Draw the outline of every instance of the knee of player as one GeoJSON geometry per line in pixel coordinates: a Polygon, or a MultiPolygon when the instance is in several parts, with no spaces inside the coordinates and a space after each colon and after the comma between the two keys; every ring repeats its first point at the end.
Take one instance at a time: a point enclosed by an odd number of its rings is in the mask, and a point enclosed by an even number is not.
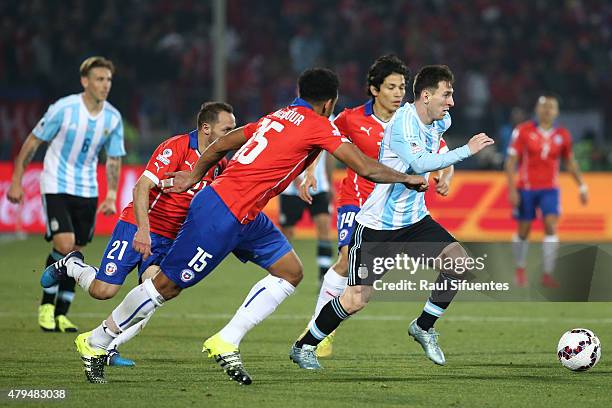
{"type": "Polygon", "coordinates": [[[158,265],[151,265],[144,271],[141,277],[141,281],[143,281],[147,279],[153,279],[161,269],[158,265]]]}
{"type": "Polygon", "coordinates": [[[151,281],[156,292],[166,301],[170,300],[179,295],[182,289],[175,283],[171,280],[163,273],[158,273],[151,281]]]}
{"type": "Polygon", "coordinates": [[[286,276],[283,278],[293,284],[295,286],[300,283],[303,278],[303,266],[300,261],[299,263],[295,263],[291,268],[286,271],[286,276]]]}
{"type": "Polygon", "coordinates": [[[53,246],[55,250],[64,255],[66,255],[72,251],[75,250],[75,242],[73,241],[62,241],[58,242],[55,242],[53,246]]]}
{"type": "Polygon", "coordinates": [[[95,279],[89,289],[89,292],[92,297],[99,300],[105,300],[113,298],[117,294],[118,289],[117,285],[109,285],[95,279]]]}
{"type": "Polygon", "coordinates": [[[469,256],[461,244],[457,242],[453,242],[445,247],[438,257],[439,261],[440,261],[436,268],[441,272],[463,279],[465,274],[469,269],[465,267],[467,264],[467,260],[469,256]]]}
{"type": "Polygon", "coordinates": [[[347,259],[341,256],[340,256],[337,261],[333,267],[336,273],[342,276],[346,277],[348,273],[348,263],[347,259]]]}

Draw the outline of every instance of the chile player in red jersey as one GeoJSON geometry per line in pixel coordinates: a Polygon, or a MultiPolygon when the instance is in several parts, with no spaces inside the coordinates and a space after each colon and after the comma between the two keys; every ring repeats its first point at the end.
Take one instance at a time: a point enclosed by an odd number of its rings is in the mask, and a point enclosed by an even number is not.
{"type": "MultiPolygon", "coordinates": [[[[366,103],[354,108],[348,108],[339,114],[334,123],[342,135],[351,140],[365,155],[378,160],[380,146],[386,126],[398,108],[402,105],[406,90],[406,83],[410,78],[409,70],[396,55],[386,55],[378,58],[370,68],[367,74],[367,94],[371,99],[366,103]]],[[[322,307],[332,299],[342,294],[347,284],[348,266],[348,247],[355,225],[355,217],[374,188],[374,183],[360,176],[353,170],[348,167],[346,176],[342,181],[337,203],[338,259],[327,272],[324,277],[313,316],[311,321],[315,319],[322,307]]],[[[300,197],[309,203],[312,198],[309,191],[311,187],[316,190],[316,184],[313,176],[314,166],[310,166],[306,172],[306,177],[300,187],[300,197]]],[[[436,176],[437,192],[447,196],[453,167],[451,166],[436,176]]],[[[317,356],[324,357],[331,355],[334,332],[317,346],[317,356]]],[[[440,145],[440,154],[449,150],[443,138],[440,145]]]]}
{"type": "MultiPolygon", "coordinates": [[[[228,161],[223,158],[215,167],[210,169],[203,179],[186,192],[165,194],[159,186],[159,180],[169,171],[191,170],[201,155],[210,144],[236,127],[232,106],[215,101],[203,104],[197,116],[197,129],[185,134],[172,137],[160,144],[152,155],[142,175],[134,188],[134,201],[129,203],[123,210],[107,246],[99,268],[85,264],[82,253],[74,251],[45,270],[41,282],[45,287],[68,276],[73,277],[79,285],[93,297],[102,300],[112,298],[119,290],[130,272],[137,267],[140,282],[152,278],[158,273],[161,262],[169,250],[185,218],[194,195],[221,173],[228,161]]],[[[108,352],[107,365],[135,365],[132,361],[119,356],[115,349],[141,331],[148,319],[123,333],[107,347],[108,352]]]]}
{"type": "Polygon", "coordinates": [[[559,287],[553,276],[559,242],[557,235],[557,227],[560,211],[558,176],[560,159],[564,159],[568,170],[572,175],[579,187],[581,203],[585,206],[588,200],[588,189],[582,178],[578,165],[573,155],[571,136],[567,129],[555,126],[554,122],[559,114],[559,100],[555,95],[543,94],[538,99],[535,110],[536,121],[528,121],[518,125],[513,132],[505,168],[508,179],[509,198],[514,210],[514,216],[518,222],[518,230],[513,239],[513,248],[516,264],[516,285],[523,287],[527,285],[527,278],[525,272],[528,247],[528,238],[532,222],[536,216],[536,211],[539,207],[544,222],[545,234],[542,247],[543,257],[543,274],[541,282],[544,287],[559,287]],[[514,179],[518,162],[518,180],[514,179]]]}
{"type": "Polygon", "coordinates": [[[172,192],[184,191],[199,181],[204,174],[230,150],[238,149],[223,174],[195,197],[175,242],[161,265],[161,273],[132,290],[106,320],[91,332],[81,334],[75,341],[85,366],[87,378],[90,382],[104,382],[104,367],[99,357],[117,334],[135,325],[153,313],[155,309],[206,277],[230,252],[245,262],[250,260],[271,273],[256,284],[230,322],[223,330],[204,342],[204,348],[232,379],[242,384],[250,384],[252,380],[243,366],[238,346],[243,336],[252,328],[272,313],[281,302],[292,293],[302,278],[302,264],[285,237],[261,211],[270,199],[282,192],[324,149],[372,181],[382,183],[401,183],[414,190],[425,191],[428,182],[422,177],[397,172],[368,157],[341,135],[328,119],[334,108],[338,95],[338,79],[335,73],[326,69],[317,68],[306,70],[298,80],[298,97],[291,105],[264,116],[258,121],[239,128],[218,139],[202,155],[191,172],[170,173],[175,178],[162,182],[172,192]]]}

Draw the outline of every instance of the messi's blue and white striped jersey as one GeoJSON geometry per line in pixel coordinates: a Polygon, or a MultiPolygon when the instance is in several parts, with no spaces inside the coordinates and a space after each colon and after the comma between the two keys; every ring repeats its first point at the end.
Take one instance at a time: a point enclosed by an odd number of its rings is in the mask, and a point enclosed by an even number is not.
{"type": "Polygon", "coordinates": [[[96,173],[99,152],[103,146],[108,156],[112,157],[125,156],[125,151],[122,119],[119,112],[109,103],[105,101],[102,110],[95,117],[90,114],[86,107],[81,94],[73,94],[60,99],[50,106],[44,116],[32,131],[33,136],[50,143],[44,159],[44,167],[41,177],[41,194],[68,194],[81,197],[98,197],[98,189],[96,173]]]}
{"type": "MultiPolygon", "coordinates": [[[[451,118],[448,112],[442,120],[435,121],[429,125],[423,124],[419,118],[414,105],[407,103],[397,111],[386,128],[379,154],[379,160],[382,164],[404,173],[421,175],[427,179],[430,171],[442,169],[471,156],[470,150],[467,145],[458,148],[445,153],[438,153],[441,135],[451,126],[451,118]]],[[[408,189],[402,184],[377,184],[374,190],[368,198],[356,218],[359,223],[369,228],[379,230],[394,230],[409,226],[419,221],[429,214],[424,199],[424,193],[408,189]]]]}
{"type": "MultiPolygon", "coordinates": [[[[310,193],[317,194],[325,192],[329,192],[330,184],[326,170],[327,152],[321,151],[321,156],[316,166],[314,175],[316,180],[317,186],[317,190],[310,193]]],[[[293,182],[280,194],[285,195],[291,195],[298,196],[298,189],[295,187],[293,182]]]]}

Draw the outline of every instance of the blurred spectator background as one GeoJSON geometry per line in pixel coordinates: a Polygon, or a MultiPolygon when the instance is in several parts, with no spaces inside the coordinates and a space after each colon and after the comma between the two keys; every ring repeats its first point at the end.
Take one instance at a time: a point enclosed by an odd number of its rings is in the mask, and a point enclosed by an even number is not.
{"type": "Polygon", "coordinates": [[[498,150],[478,162],[468,161],[466,167],[500,169],[513,124],[530,117],[539,91],[553,91],[561,96],[561,122],[573,132],[577,156],[584,170],[611,170],[612,106],[607,99],[612,91],[612,2],[592,0],[546,0],[526,1],[504,0],[396,0],[374,1],[350,0],[226,0],[226,33],[221,44],[212,44],[212,1],[196,0],[3,0],[0,5],[0,160],[12,160],[24,139],[52,100],[80,90],[78,68],[82,60],[91,55],[102,55],[113,60],[117,68],[109,101],[121,111],[126,127],[128,162],[142,163],[161,140],[194,127],[199,104],[213,97],[212,47],[223,46],[227,54],[226,88],[228,102],[234,105],[239,123],[245,123],[289,102],[294,97],[296,75],[308,66],[321,65],[335,69],[341,78],[341,97],[337,109],[363,103],[366,99],[364,83],[366,70],[376,57],[391,52],[398,54],[415,73],[422,64],[447,63],[456,75],[454,121],[448,138],[451,146],[460,144],[468,136],[483,130],[496,139],[498,150]]]}

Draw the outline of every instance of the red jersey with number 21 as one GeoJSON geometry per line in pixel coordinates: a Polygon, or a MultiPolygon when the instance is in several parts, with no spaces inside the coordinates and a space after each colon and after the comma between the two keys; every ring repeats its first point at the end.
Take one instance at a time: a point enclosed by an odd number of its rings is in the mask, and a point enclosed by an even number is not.
{"type": "Polygon", "coordinates": [[[322,149],[332,153],[344,142],[349,142],[327,118],[316,113],[306,101],[297,98],[292,105],[278,110],[265,116],[258,121],[244,126],[244,133],[248,140],[233,156],[223,174],[210,184],[240,223],[246,224],[255,218],[271,198],[281,193],[307,166],[313,162],[322,149]]]}
{"type": "MultiPolygon", "coordinates": [[[[223,158],[218,164],[211,168],[204,178],[190,189],[182,193],[163,193],[159,187],[151,188],[149,195],[149,215],[150,231],[168,238],[174,239],[186,217],[191,201],[195,194],[201,190],[223,171],[227,163],[227,159],[223,158]]],[[[173,137],[160,144],[150,158],[143,175],[159,186],[159,179],[164,179],[167,172],[184,171],[191,171],[200,156],[198,146],[197,129],[190,133],[173,137]]],[[[133,202],[130,202],[121,213],[120,219],[136,225],[133,207],[133,202]]]]}

